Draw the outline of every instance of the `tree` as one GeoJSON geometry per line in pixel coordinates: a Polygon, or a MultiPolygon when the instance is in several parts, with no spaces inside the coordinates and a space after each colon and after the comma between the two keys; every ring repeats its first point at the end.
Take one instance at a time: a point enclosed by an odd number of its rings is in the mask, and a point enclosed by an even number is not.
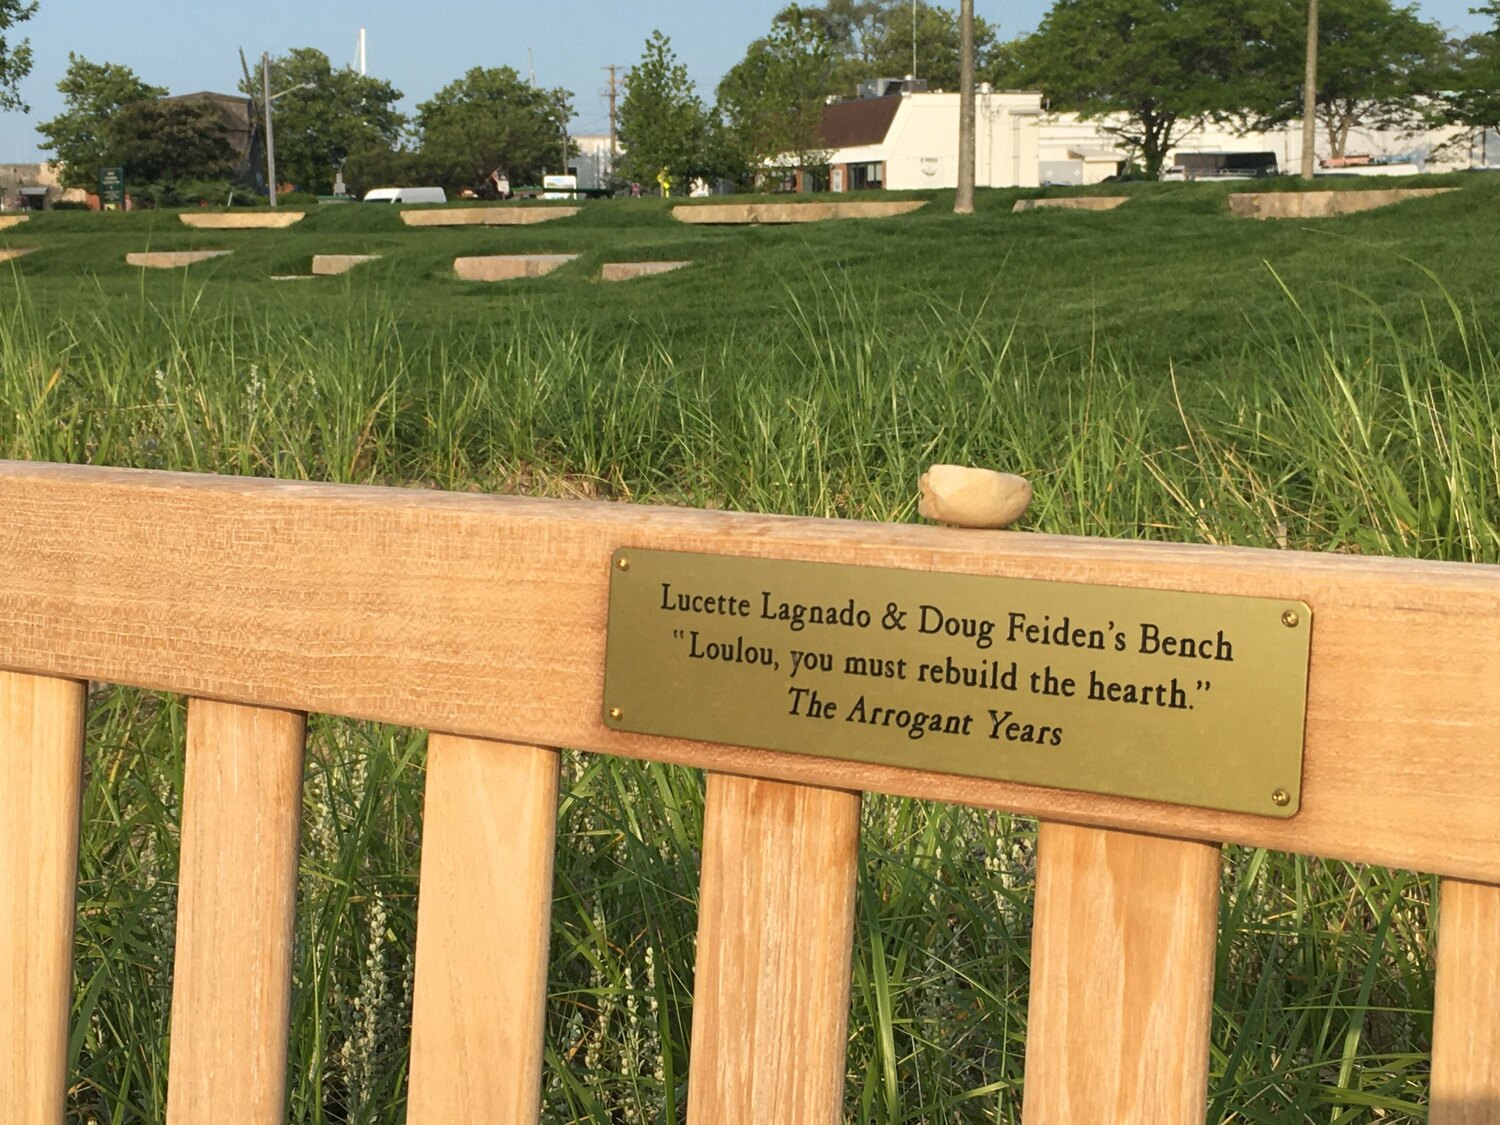
{"type": "Polygon", "coordinates": [[[1472,14],[1489,15],[1494,21],[1492,28],[1453,43],[1454,64],[1450,86],[1440,101],[1439,119],[1447,123],[1461,125],[1482,133],[1500,127],[1500,2],[1471,9],[1472,14]]]}
{"type": "Polygon", "coordinates": [[[577,148],[566,141],[566,125],[573,115],[570,90],[537,88],[524,81],[512,67],[470,69],[463,78],[444,87],[433,98],[417,106],[421,158],[431,177],[450,190],[471,189],[482,193],[491,189],[490,174],[498,169],[515,184],[537,182],[547,168],[559,168],[577,148]]]}
{"type": "Polygon", "coordinates": [[[10,28],[31,18],[37,7],[35,0],[29,3],[24,0],[0,0],[0,110],[20,110],[24,112],[29,109],[19,96],[19,83],[31,71],[32,55],[28,39],[11,46],[5,33],[10,28]]]}
{"type": "MultiPolygon", "coordinates": [[[[1315,113],[1333,156],[1344,156],[1351,130],[1360,124],[1381,128],[1417,127],[1429,99],[1443,83],[1445,43],[1441,29],[1420,19],[1413,7],[1395,7],[1390,0],[1319,0],[1315,113]]],[[[1253,118],[1262,127],[1302,117],[1304,34],[1300,11],[1270,5],[1262,35],[1269,50],[1270,80],[1261,87],[1269,98],[1253,118]]]]}
{"type": "Polygon", "coordinates": [[[216,180],[230,176],[237,158],[218,110],[204,100],[152,100],[132,102],[119,110],[109,128],[108,145],[102,157],[106,164],[125,166],[127,181],[136,184],[153,184],[189,180],[216,180]]]}
{"type": "Polygon", "coordinates": [[[744,58],[728,72],[717,88],[719,113],[728,123],[730,142],[747,168],[762,165],[811,168],[828,162],[821,134],[821,115],[832,73],[832,47],[822,10],[792,6],[776,15],[769,35],[751,44],[744,58]]]}
{"type": "Polygon", "coordinates": [[[624,152],[619,171],[628,179],[646,183],[656,182],[660,174],[671,182],[686,187],[693,177],[709,173],[712,124],[685,67],[678,62],[666,35],[653,30],[639,62],[627,72],[624,82],[625,93],[619,109],[619,139],[624,152]]]}
{"type": "Polygon", "coordinates": [[[1084,116],[1122,114],[1125,123],[1105,129],[1140,153],[1147,175],[1157,176],[1180,126],[1197,119],[1230,117],[1264,96],[1265,64],[1259,47],[1260,35],[1249,0],[1058,0],[1035,33],[1016,44],[1024,80],[1041,88],[1056,109],[1074,109],[1084,116]]]}
{"type": "MultiPolygon", "coordinates": [[[[957,12],[918,0],[914,28],[909,5],[897,3],[885,23],[875,60],[879,73],[868,77],[905,75],[912,72],[914,42],[916,55],[916,76],[926,81],[931,89],[957,90],[961,84],[961,21],[957,12]]],[[[988,71],[995,44],[996,29],[977,15],[973,20],[974,53],[976,73],[988,71]]]]}
{"type": "MultiPolygon", "coordinates": [[[[830,52],[830,80],[825,95],[844,98],[852,96],[860,82],[866,79],[916,74],[933,88],[957,89],[960,83],[960,20],[956,11],[919,0],[827,0],[822,8],[800,8],[802,17],[820,24],[830,52]]],[[[976,64],[980,73],[988,73],[996,38],[995,27],[977,16],[973,22],[976,64]]]]}
{"type": "Polygon", "coordinates": [[[135,103],[155,100],[166,93],[165,88],[146,84],[128,67],[108,63],[98,64],[70,53],[68,67],[57,88],[64,96],[64,110],[59,116],[36,126],[48,150],[62,165],[61,180],[68,187],[92,187],[96,184],[99,166],[106,164],[105,153],[110,144],[110,126],[122,109],[135,103]]]}
{"type": "MultiPolygon", "coordinates": [[[[399,144],[406,119],[394,107],[403,95],[388,82],[362,75],[348,65],[334,70],[324,52],[310,48],[298,48],[270,60],[270,80],[273,94],[289,91],[275,100],[273,124],[278,177],[292,182],[306,192],[328,193],[337,171],[353,151],[392,150],[399,144]]],[[[241,90],[258,101],[263,95],[258,73],[249,84],[242,83],[241,90]]]]}

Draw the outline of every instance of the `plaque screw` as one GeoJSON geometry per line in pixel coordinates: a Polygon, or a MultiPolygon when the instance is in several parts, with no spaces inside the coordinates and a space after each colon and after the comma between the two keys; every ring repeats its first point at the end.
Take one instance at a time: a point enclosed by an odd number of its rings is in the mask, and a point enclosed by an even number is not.
{"type": "Polygon", "coordinates": [[[621,557],[616,561],[617,569],[621,571],[628,571],[630,567],[630,562],[628,557],[621,557]]]}
{"type": "Polygon", "coordinates": [[[1286,807],[1290,802],[1290,795],[1284,788],[1278,788],[1272,791],[1271,797],[1272,803],[1279,807],[1286,807]]]}
{"type": "Polygon", "coordinates": [[[610,719],[618,721],[623,717],[623,711],[619,706],[609,708],[608,713],[610,719]]]}
{"type": "Polygon", "coordinates": [[[1281,616],[1281,620],[1284,626],[1291,628],[1297,627],[1301,619],[1295,610],[1285,610],[1281,616]]]}

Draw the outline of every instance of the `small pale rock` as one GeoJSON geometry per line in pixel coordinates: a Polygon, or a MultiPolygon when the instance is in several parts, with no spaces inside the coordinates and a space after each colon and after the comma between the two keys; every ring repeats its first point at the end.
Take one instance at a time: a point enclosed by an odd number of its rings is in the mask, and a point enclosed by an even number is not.
{"type": "Polygon", "coordinates": [[[1024,477],[992,470],[940,463],[931,467],[920,479],[919,515],[929,519],[954,526],[978,528],[1003,528],[1015,522],[1026,510],[1033,495],[1032,484],[1024,477]]]}

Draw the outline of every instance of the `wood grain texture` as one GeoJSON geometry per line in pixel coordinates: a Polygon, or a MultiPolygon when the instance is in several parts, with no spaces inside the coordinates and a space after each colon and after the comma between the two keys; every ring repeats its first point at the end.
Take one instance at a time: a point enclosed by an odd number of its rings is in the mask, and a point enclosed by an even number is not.
{"type": "Polygon", "coordinates": [[[1448,879],[1441,882],[1437,944],[1437,968],[1429,1125],[1500,1125],[1500,887],[1448,879]]]}
{"type": "Polygon", "coordinates": [[[77,682],[0,672],[0,1118],[23,1123],[61,1123],[64,1107],[79,833],[80,786],[84,730],[85,685],[77,682]]]}
{"type": "Polygon", "coordinates": [[[408,1121],[413,1125],[439,1125],[480,1120],[515,1125],[537,1122],[539,1113],[559,768],[558,751],[433,734],[429,741],[419,899],[408,1121]]]}
{"type": "Polygon", "coordinates": [[[1500,676],[1500,568],[1232,548],[1200,547],[611,505],[0,462],[0,501],[8,535],[0,550],[0,667],[77,678],[90,677],[227,700],[326,712],[519,743],[568,746],[816,785],[911,795],[1167,836],[1242,843],[1500,883],[1500,676]],[[621,545],[1304,600],[1314,608],[1301,812],[1284,821],[1037,787],[611,732],[600,717],[610,556],[621,545]]]}
{"type": "Polygon", "coordinates": [[[842,1119],[859,826],[860,796],[856,793],[709,774],[705,819],[687,1119],[695,1125],[737,1122],[837,1123],[842,1119]]]}
{"type": "Polygon", "coordinates": [[[1219,848],[1202,843],[1043,823],[1038,841],[1038,879],[1026,1052],[1023,1116],[1024,1125],[1076,1125],[1083,1122],[1109,1122],[1113,1125],[1203,1125],[1206,1109],[1220,859],[1219,848]]]}
{"type": "Polygon", "coordinates": [[[173,1125],[190,1125],[232,1117],[244,1125],[278,1125],[285,1120],[290,987],[305,725],[302,714],[192,699],[188,712],[166,1120],[173,1125]]]}

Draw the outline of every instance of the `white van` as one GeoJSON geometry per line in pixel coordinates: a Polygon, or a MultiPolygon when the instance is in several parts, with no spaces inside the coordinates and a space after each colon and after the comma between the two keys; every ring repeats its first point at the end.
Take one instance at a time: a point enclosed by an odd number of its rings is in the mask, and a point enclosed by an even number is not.
{"type": "Polygon", "coordinates": [[[370,189],[363,197],[363,202],[404,204],[447,203],[447,198],[443,188],[436,186],[422,187],[389,187],[370,189]]]}

